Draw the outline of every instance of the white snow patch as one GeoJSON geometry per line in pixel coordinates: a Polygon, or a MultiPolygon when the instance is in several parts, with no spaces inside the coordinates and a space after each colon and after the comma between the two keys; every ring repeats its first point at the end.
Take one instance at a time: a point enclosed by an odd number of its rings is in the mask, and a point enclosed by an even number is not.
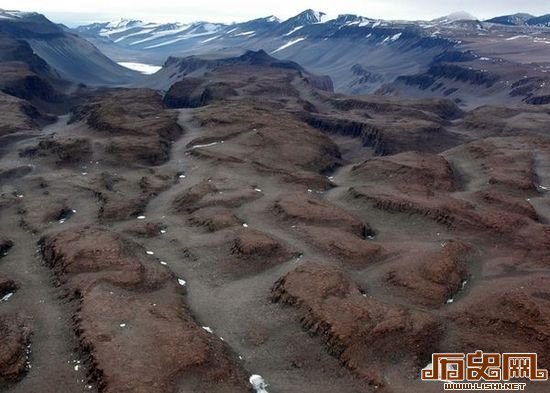
{"type": "Polygon", "coordinates": [[[118,64],[126,68],[148,75],[153,74],[160,70],[163,66],[159,66],[142,63],[126,62],[118,62],[118,64]]]}
{"type": "Polygon", "coordinates": [[[258,188],[255,188],[255,191],[258,192],[262,192],[262,189],[258,188]]]}
{"type": "Polygon", "coordinates": [[[398,33],[394,35],[389,38],[390,41],[395,41],[399,39],[401,37],[402,33],[398,33]]]}
{"type": "Polygon", "coordinates": [[[525,35],[518,35],[511,37],[505,39],[509,41],[514,40],[521,38],[529,38],[529,36],[525,35]]]}
{"type": "Polygon", "coordinates": [[[160,264],[165,266],[168,264],[164,261],[160,261],[160,264]]]}
{"type": "Polygon", "coordinates": [[[288,36],[299,30],[303,28],[305,26],[301,25],[303,26],[299,26],[291,30],[286,34],[283,36],[288,36]]]}
{"type": "Polygon", "coordinates": [[[245,228],[248,228],[248,224],[244,223],[241,225],[245,228]]]}
{"type": "Polygon", "coordinates": [[[146,218],[146,216],[142,215],[137,217],[138,220],[142,220],[146,218]]]}
{"type": "Polygon", "coordinates": [[[154,252],[152,251],[147,251],[145,252],[149,255],[154,255],[154,252]]]}
{"type": "Polygon", "coordinates": [[[8,293],[4,296],[1,298],[0,297],[0,302],[5,302],[9,300],[13,295],[15,293],[9,292],[11,293],[8,293]]]}
{"type": "Polygon", "coordinates": [[[28,12],[24,12],[12,10],[1,10],[0,8],[0,18],[5,19],[19,19],[22,17],[29,16],[27,15],[31,15],[34,13],[28,12]]]}
{"type": "Polygon", "coordinates": [[[221,36],[217,35],[219,36],[215,36],[211,38],[209,38],[200,42],[202,43],[203,43],[203,44],[214,40],[219,38],[221,36]]]}
{"type": "Polygon", "coordinates": [[[204,144],[200,144],[192,146],[191,149],[201,148],[213,146],[218,144],[220,142],[211,142],[213,143],[204,144]]]}
{"type": "Polygon", "coordinates": [[[290,41],[277,49],[271,52],[271,54],[273,54],[283,50],[302,41],[306,39],[305,37],[301,37],[290,41]]]}
{"type": "Polygon", "coordinates": [[[186,285],[186,281],[182,279],[178,279],[178,284],[182,286],[185,286],[186,285]]]}
{"type": "Polygon", "coordinates": [[[257,393],[268,393],[266,389],[267,385],[264,380],[262,376],[254,374],[249,379],[249,381],[252,386],[256,392],[257,393]]]}
{"type": "Polygon", "coordinates": [[[126,327],[126,324],[125,323],[121,323],[119,326],[122,328],[126,327]]]}
{"type": "Polygon", "coordinates": [[[209,333],[213,334],[213,332],[211,328],[207,326],[203,326],[202,328],[209,333]]]}
{"type": "Polygon", "coordinates": [[[256,33],[255,31],[246,31],[248,32],[244,32],[236,34],[234,35],[236,36],[247,36],[252,35],[256,33]]]}

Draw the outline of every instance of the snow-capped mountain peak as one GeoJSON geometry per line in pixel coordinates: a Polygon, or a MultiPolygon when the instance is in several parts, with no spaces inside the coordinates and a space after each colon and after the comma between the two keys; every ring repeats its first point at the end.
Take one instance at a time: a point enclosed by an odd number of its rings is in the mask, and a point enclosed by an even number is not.
{"type": "Polygon", "coordinates": [[[266,16],[265,21],[269,22],[278,23],[282,21],[277,17],[273,15],[267,17],[266,16]]]}
{"type": "Polygon", "coordinates": [[[136,20],[121,18],[117,19],[110,22],[109,22],[106,27],[113,29],[127,28],[131,27],[140,26],[144,23],[140,20],[136,20]]]}
{"type": "Polygon", "coordinates": [[[444,23],[452,23],[458,21],[469,20],[473,20],[473,21],[477,20],[477,18],[469,13],[464,11],[458,11],[439,18],[433,20],[433,22],[444,23]]]}
{"type": "Polygon", "coordinates": [[[14,10],[8,10],[0,9],[0,18],[5,19],[19,19],[34,15],[39,15],[39,14],[32,12],[25,12],[14,10]]]}
{"type": "Polygon", "coordinates": [[[322,23],[324,18],[327,15],[323,12],[315,11],[311,9],[308,9],[293,17],[287,20],[285,23],[291,22],[295,23],[299,23],[301,25],[306,25],[318,23],[322,23]]]}

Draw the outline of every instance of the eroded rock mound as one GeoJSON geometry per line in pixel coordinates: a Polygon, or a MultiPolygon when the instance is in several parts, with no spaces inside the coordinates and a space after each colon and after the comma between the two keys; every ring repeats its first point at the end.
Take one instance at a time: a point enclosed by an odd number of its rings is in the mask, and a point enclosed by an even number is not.
{"type": "MultiPolygon", "coordinates": [[[[340,260],[344,265],[352,267],[364,267],[380,259],[384,252],[383,248],[379,245],[370,240],[364,239],[355,234],[339,228],[302,225],[298,225],[295,230],[307,241],[326,254],[334,257],[340,260]]],[[[368,238],[373,236],[367,235],[368,238]]]]}
{"type": "Polygon", "coordinates": [[[152,238],[158,236],[164,232],[161,231],[165,231],[165,225],[159,222],[136,222],[138,223],[133,223],[125,227],[124,232],[138,237],[148,238],[152,238]]]}
{"type": "Polygon", "coordinates": [[[0,110],[2,110],[3,115],[0,119],[0,137],[15,134],[23,131],[27,132],[32,131],[36,131],[41,123],[47,118],[42,116],[36,108],[24,100],[0,92],[0,110]]]}
{"type": "Polygon", "coordinates": [[[299,309],[303,326],[311,332],[321,337],[330,353],[339,358],[345,366],[374,385],[382,386],[387,383],[384,376],[384,369],[399,362],[400,369],[411,378],[420,363],[420,359],[428,357],[437,347],[441,332],[439,323],[429,315],[388,305],[362,294],[359,288],[339,270],[322,264],[307,262],[277,281],[273,288],[272,297],[274,301],[293,305],[299,309]]]}
{"type": "Polygon", "coordinates": [[[547,143],[521,138],[488,138],[470,143],[462,147],[465,155],[478,162],[483,174],[488,178],[488,184],[506,191],[536,191],[536,177],[534,167],[534,157],[532,151],[533,148],[538,147],[548,146],[547,143]]]}
{"type": "Polygon", "coordinates": [[[89,161],[92,155],[92,145],[89,139],[83,138],[76,138],[71,137],[63,139],[48,139],[40,141],[36,146],[30,147],[20,151],[20,156],[25,157],[30,157],[32,158],[53,156],[57,164],[63,164],[80,163],[89,161]]]}
{"type": "Polygon", "coordinates": [[[9,313],[0,313],[0,348],[2,349],[0,352],[0,383],[14,382],[21,378],[27,369],[27,365],[29,349],[30,339],[32,332],[28,319],[21,315],[9,313]]]}
{"type": "Polygon", "coordinates": [[[274,205],[274,213],[282,219],[294,223],[298,223],[339,228],[362,238],[370,232],[370,228],[363,223],[357,218],[346,211],[304,193],[296,192],[289,193],[280,198],[274,205]]]}
{"type": "MultiPolygon", "coordinates": [[[[211,157],[230,163],[248,163],[263,171],[291,176],[296,175],[301,171],[309,171],[319,174],[333,169],[339,165],[341,161],[340,153],[337,146],[329,138],[298,119],[294,116],[272,104],[259,102],[253,105],[243,101],[232,101],[221,104],[216,103],[200,109],[195,112],[196,119],[203,131],[205,137],[212,137],[216,136],[219,143],[200,150],[203,157],[211,157]],[[223,135],[228,136],[222,145],[223,135]]],[[[193,153],[198,154],[198,148],[193,153]]]]}
{"type": "Polygon", "coordinates": [[[193,250],[204,255],[221,255],[215,258],[208,258],[208,280],[220,282],[226,279],[233,279],[237,277],[247,277],[261,272],[288,261],[292,258],[298,256],[297,252],[283,241],[261,231],[247,227],[233,227],[215,234],[206,242],[193,250]],[[220,272],[223,280],[216,280],[212,274],[214,270],[220,272]]]}
{"type": "Polygon", "coordinates": [[[411,252],[401,258],[396,267],[391,267],[386,276],[387,282],[401,290],[407,298],[431,306],[439,306],[452,301],[453,296],[459,291],[468,277],[467,258],[470,252],[470,248],[462,242],[452,240],[443,242],[440,250],[427,252],[411,252]]]}
{"type": "Polygon", "coordinates": [[[215,101],[221,101],[239,95],[235,88],[243,86],[242,80],[236,83],[218,82],[213,83],[207,79],[200,78],[188,77],[172,85],[164,97],[164,103],[171,108],[195,108],[207,105],[215,101]]]}
{"type": "Polygon", "coordinates": [[[181,287],[175,277],[161,265],[147,256],[143,248],[119,235],[104,229],[82,227],[43,239],[43,255],[66,290],[74,294],[79,305],[74,318],[75,324],[74,328],[79,338],[81,347],[90,353],[92,373],[102,391],[110,393],[131,392],[146,392],[155,393],[176,392],[178,378],[194,380],[195,386],[205,391],[243,392],[246,388],[246,378],[230,357],[221,341],[198,326],[183,301],[181,287]]]}
{"type": "Polygon", "coordinates": [[[549,369],[550,365],[550,299],[549,280],[545,276],[536,278],[517,280],[513,282],[495,282],[477,287],[459,308],[456,312],[451,314],[451,320],[458,325],[460,329],[455,346],[459,343],[460,351],[471,352],[478,349],[488,352],[519,352],[523,353],[533,352],[538,354],[539,368],[549,369]]]}
{"type": "Polygon", "coordinates": [[[222,207],[209,207],[205,208],[202,208],[194,212],[189,219],[189,221],[192,225],[204,227],[210,232],[214,232],[226,228],[238,225],[240,224],[239,219],[232,213],[230,209],[222,207]]]}
{"type": "Polygon", "coordinates": [[[6,254],[13,246],[14,245],[13,241],[7,238],[0,236],[0,258],[6,254]]]}
{"type": "Polygon", "coordinates": [[[159,171],[155,169],[150,171],[148,176],[143,176],[138,180],[126,179],[110,172],[104,172],[96,179],[94,191],[101,204],[99,211],[99,218],[103,221],[110,222],[130,219],[139,216],[145,209],[148,203],[152,198],[168,188],[176,181],[176,173],[159,171]]]}
{"type": "Polygon", "coordinates": [[[152,90],[131,90],[117,89],[98,95],[94,101],[78,108],[72,120],[85,120],[89,126],[107,136],[107,152],[112,154],[114,158],[128,164],[136,162],[146,165],[158,165],[167,161],[169,157],[171,142],[176,139],[183,133],[177,122],[177,114],[165,110],[160,96],[152,90]]]}
{"type": "Polygon", "coordinates": [[[173,203],[173,207],[176,212],[183,213],[191,213],[199,209],[214,207],[235,208],[259,198],[263,195],[250,186],[234,184],[226,184],[223,180],[219,181],[212,181],[207,180],[192,186],[187,189],[176,198],[173,203]]]}
{"type": "Polygon", "coordinates": [[[411,152],[406,152],[390,156],[378,157],[366,161],[358,165],[353,166],[351,172],[353,176],[368,182],[387,183],[392,184],[401,189],[419,187],[424,187],[424,190],[433,190],[454,191],[456,188],[455,181],[452,169],[444,157],[437,155],[425,153],[411,152]]]}
{"type": "Polygon", "coordinates": [[[0,274],[0,299],[4,296],[9,293],[13,293],[14,291],[18,289],[19,285],[13,280],[7,277],[0,274]]]}

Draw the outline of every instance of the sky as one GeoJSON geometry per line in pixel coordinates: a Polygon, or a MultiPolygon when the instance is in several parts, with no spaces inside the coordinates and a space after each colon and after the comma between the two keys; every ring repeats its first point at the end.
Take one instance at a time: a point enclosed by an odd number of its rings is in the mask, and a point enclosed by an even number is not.
{"type": "Polygon", "coordinates": [[[429,20],[458,11],[466,11],[480,19],[486,19],[494,16],[519,12],[526,12],[538,15],[550,13],[550,1],[546,0],[380,0],[375,1],[365,0],[278,0],[274,1],[258,0],[225,0],[109,0],[0,0],[0,8],[43,13],[53,21],[73,26],[100,21],[114,20],[122,17],[154,22],[181,22],[204,21],[231,23],[272,15],[285,19],[309,8],[327,13],[331,17],[346,13],[356,14],[373,18],[411,20],[429,20]]]}

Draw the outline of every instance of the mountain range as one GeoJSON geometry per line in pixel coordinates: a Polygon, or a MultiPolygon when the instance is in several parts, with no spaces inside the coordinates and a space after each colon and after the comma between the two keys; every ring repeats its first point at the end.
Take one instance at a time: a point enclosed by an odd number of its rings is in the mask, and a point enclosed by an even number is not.
{"type": "Polygon", "coordinates": [[[58,74],[62,78],[76,82],[94,85],[106,85],[118,83],[125,83],[133,79],[136,73],[119,65],[107,57],[91,43],[73,32],[68,31],[62,27],[53,23],[39,13],[0,10],[0,35],[13,39],[23,41],[31,47],[33,52],[49,64],[58,74]]]}
{"type": "Polygon", "coordinates": [[[53,23],[40,14],[0,10],[0,32],[14,39],[24,40],[62,79],[94,85],[146,86],[164,90],[178,78],[185,76],[183,71],[178,74],[163,72],[166,78],[145,76],[127,67],[151,73],[174,64],[174,59],[192,56],[221,59],[238,57],[249,51],[262,51],[281,60],[296,62],[314,74],[330,76],[335,91],[348,94],[402,95],[412,97],[440,97],[453,99],[457,104],[476,107],[480,95],[502,102],[546,102],[550,93],[548,79],[550,56],[546,49],[550,41],[550,29],[543,23],[548,16],[532,17],[526,14],[517,14],[480,21],[468,13],[460,12],[429,21],[388,21],[347,14],[329,20],[324,13],[308,9],[286,20],[271,16],[229,25],[209,22],[181,23],[155,23],[124,19],[111,22],[98,22],[72,29],[53,23]]]}
{"type": "Polygon", "coordinates": [[[78,27],[74,31],[92,42],[106,54],[117,61],[163,65],[168,57],[205,56],[232,57],[241,55],[248,50],[263,50],[278,58],[297,62],[316,74],[331,76],[336,91],[349,94],[398,94],[420,97],[439,96],[455,99],[457,103],[477,105],[476,97],[482,94],[498,100],[512,102],[548,95],[546,81],[550,56],[546,49],[550,39],[550,30],[544,23],[546,16],[537,17],[521,14],[480,21],[468,13],[460,12],[429,21],[388,21],[346,14],[330,20],[322,13],[310,9],[283,21],[273,16],[228,25],[208,22],[162,24],[122,19],[115,22],[96,23],[78,27]],[[518,57],[518,46],[523,50],[518,57]]]}

